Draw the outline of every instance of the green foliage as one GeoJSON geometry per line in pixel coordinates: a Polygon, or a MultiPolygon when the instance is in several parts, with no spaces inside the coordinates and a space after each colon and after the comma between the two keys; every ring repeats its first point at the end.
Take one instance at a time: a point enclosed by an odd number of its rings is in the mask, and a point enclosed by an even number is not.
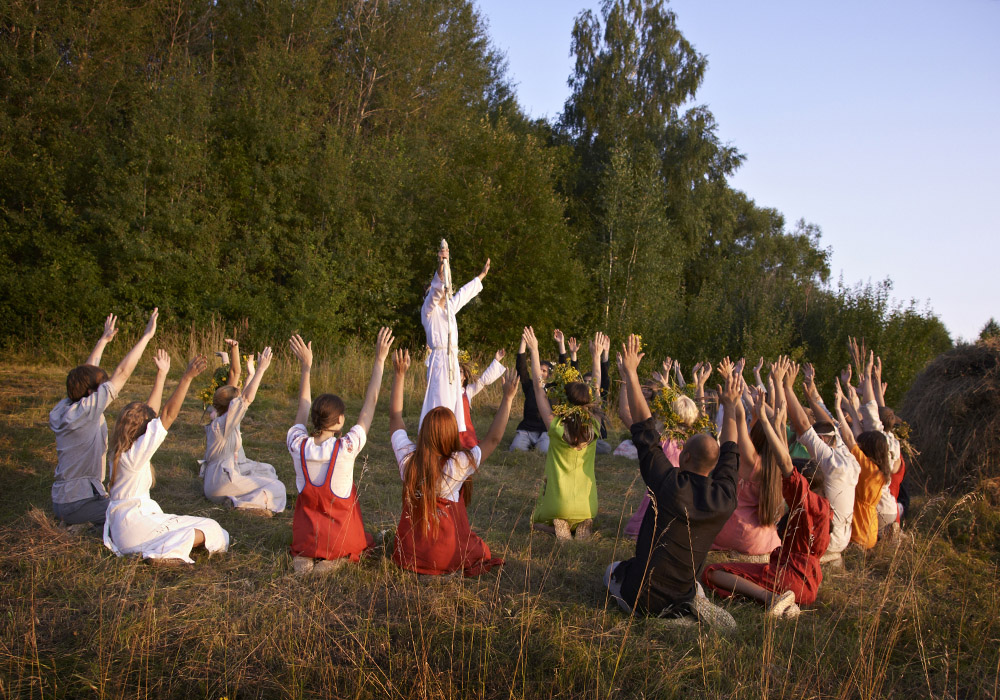
{"type": "Polygon", "coordinates": [[[1000,325],[992,316],[982,329],[979,335],[979,340],[983,341],[1000,337],[1000,325]]]}
{"type": "Polygon", "coordinates": [[[0,326],[0,338],[8,342],[56,331],[72,338],[92,330],[109,310],[136,322],[155,304],[173,327],[250,319],[248,343],[278,343],[294,330],[331,345],[390,324],[410,344],[423,342],[417,313],[441,236],[450,240],[456,283],[470,279],[489,257],[494,265],[483,292],[462,317],[463,345],[481,350],[514,345],[520,326],[562,327],[581,338],[600,328],[617,340],[632,331],[643,332],[653,356],[669,354],[685,363],[726,354],[774,356],[783,351],[813,360],[824,385],[846,358],[846,335],[864,336],[885,358],[890,395],[898,397],[919,367],[951,342],[933,313],[890,301],[888,285],[829,288],[828,251],[819,246],[819,228],[801,222],[789,231],[780,213],[757,205],[726,182],[744,157],[718,138],[716,121],[706,106],[691,107],[708,63],[683,36],[663,0],[604,0],[599,14],[583,11],[574,25],[571,95],[557,124],[528,120],[513,99],[503,68],[471,0],[283,0],[253,4],[95,0],[69,5],[9,2],[0,34],[0,326]]]}

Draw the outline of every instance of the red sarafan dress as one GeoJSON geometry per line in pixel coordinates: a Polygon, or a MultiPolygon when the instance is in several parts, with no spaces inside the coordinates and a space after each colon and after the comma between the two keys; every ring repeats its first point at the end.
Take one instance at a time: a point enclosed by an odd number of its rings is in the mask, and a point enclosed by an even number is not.
{"type": "MultiPolygon", "coordinates": [[[[472,460],[464,453],[455,453],[446,462],[436,497],[437,528],[431,527],[428,533],[412,519],[412,507],[404,491],[402,512],[394,541],[392,561],[402,568],[419,574],[438,575],[461,571],[467,576],[477,576],[503,564],[503,559],[493,556],[487,544],[471,530],[465,502],[461,495],[462,487],[475,472],[481,458],[479,447],[472,447],[472,460]]],[[[402,479],[415,446],[402,430],[397,430],[391,438],[402,479]]]]}
{"type": "Polygon", "coordinates": [[[471,406],[469,397],[467,391],[463,390],[462,394],[463,410],[466,429],[459,433],[459,438],[462,445],[465,449],[471,449],[477,446],[479,442],[471,416],[471,406]]]}
{"type": "Polygon", "coordinates": [[[714,570],[725,571],[777,593],[792,590],[799,605],[809,605],[815,601],[822,578],[820,559],[829,545],[831,513],[829,500],[812,492],[807,481],[796,469],[782,479],[783,495],[790,508],[786,527],[780,546],[772,552],[768,564],[742,563],[730,563],[714,564],[706,567],[702,578],[705,585],[711,587],[725,598],[733,593],[714,586],[709,580],[709,573],[714,570]]]}
{"type": "MultiPolygon", "coordinates": [[[[905,476],[906,468],[905,459],[900,455],[900,467],[897,472],[891,475],[889,487],[891,495],[898,502],[902,482],[905,476]]],[[[897,515],[896,522],[901,522],[902,511],[897,507],[897,515]]]]}
{"type": "Polygon", "coordinates": [[[356,484],[347,498],[341,498],[332,493],[331,482],[335,463],[340,450],[341,441],[338,437],[325,477],[321,485],[313,484],[306,469],[305,440],[300,442],[300,456],[305,478],[304,486],[296,501],[293,520],[293,538],[291,549],[292,556],[298,556],[332,560],[347,557],[356,562],[360,560],[360,554],[375,544],[372,535],[364,531],[356,484]]]}
{"type": "Polygon", "coordinates": [[[470,529],[464,498],[454,502],[438,496],[437,501],[438,530],[426,534],[413,524],[411,508],[405,504],[396,534],[392,560],[401,568],[421,574],[440,575],[462,570],[465,576],[478,576],[504,564],[502,559],[493,557],[487,544],[470,529]]]}

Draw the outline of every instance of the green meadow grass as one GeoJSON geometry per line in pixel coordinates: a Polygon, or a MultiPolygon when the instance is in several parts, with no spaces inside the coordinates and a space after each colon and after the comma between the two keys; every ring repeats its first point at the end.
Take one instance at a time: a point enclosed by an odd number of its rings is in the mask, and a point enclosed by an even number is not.
{"type": "MultiPolygon", "coordinates": [[[[507,565],[478,579],[421,579],[396,568],[382,549],[329,577],[293,577],[289,554],[295,478],[283,438],[293,419],[297,372],[283,348],[242,426],[248,456],[273,464],[289,490],[289,509],[269,520],[217,507],[203,497],[196,462],[205,447],[200,404],[192,397],[154,460],[158,479],[152,494],[166,512],[214,517],[231,535],[231,550],[223,555],[196,554],[197,566],[182,570],[153,568],[133,557],[115,558],[94,535],[68,535],[52,519],[49,495],[55,461],[54,437],[47,426],[48,411],[62,397],[66,370],[80,359],[20,352],[0,373],[0,698],[519,698],[523,697],[614,698],[960,698],[997,697],[1000,687],[999,497],[987,487],[964,497],[917,498],[906,542],[847,557],[846,571],[826,575],[817,602],[794,621],[768,622],[757,605],[739,600],[723,602],[740,624],[730,636],[624,615],[608,600],[601,578],[607,563],[630,556],[635,545],[618,535],[643,495],[636,463],[616,457],[597,457],[600,509],[596,541],[560,543],[530,529],[530,513],[543,476],[543,456],[505,451],[521,411],[516,406],[504,443],[477,474],[469,521],[507,565]]],[[[396,527],[402,490],[387,427],[388,371],[372,432],[354,473],[366,526],[372,532],[396,527]]],[[[317,362],[312,390],[341,392],[354,419],[371,365],[367,348],[345,349],[337,361],[317,362]]],[[[149,355],[107,415],[109,426],[127,401],[145,398],[153,380],[149,355]]],[[[167,343],[175,361],[169,393],[187,352],[196,347],[218,347],[216,337],[192,337],[167,343]]],[[[478,398],[473,418],[482,436],[500,397],[496,386],[478,398]]],[[[407,424],[414,430],[423,388],[418,364],[407,390],[407,424]]],[[[103,364],[112,368],[125,343],[116,340],[103,364]]]]}

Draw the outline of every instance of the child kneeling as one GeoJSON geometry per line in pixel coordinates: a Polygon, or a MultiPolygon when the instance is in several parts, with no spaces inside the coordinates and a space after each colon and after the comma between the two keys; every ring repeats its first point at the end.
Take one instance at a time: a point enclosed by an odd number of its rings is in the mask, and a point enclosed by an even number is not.
{"type": "Polygon", "coordinates": [[[503,564],[503,559],[493,557],[487,544],[471,530],[465,503],[461,493],[463,485],[498,446],[505,430],[518,381],[515,371],[507,371],[503,388],[503,398],[488,433],[477,446],[467,449],[462,446],[455,415],[448,407],[439,406],[426,412],[415,443],[408,438],[402,416],[405,373],[410,365],[410,353],[397,350],[394,357],[394,376],[391,393],[389,421],[392,445],[404,486],[402,511],[394,542],[392,559],[400,568],[424,575],[441,575],[462,571],[465,576],[477,576],[503,564]]]}
{"type": "Polygon", "coordinates": [[[299,358],[301,370],[299,403],[294,425],[288,431],[286,443],[293,462],[299,494],[295,504],[291,550],[295,573],[327,573],[337,568],[347,560],[358,562],[362,553],[374,544],[373,536],[365,531],[353,478],[354,462],[365,444],[372,421],[382,379],[384,363],[393,339],[390,328],[381,328],[378,334],[374,364],[358,422],[343,436],[339,435],[345,423],[345,407],[342,398],[332,394],[322,394],[312,401],[310,379],[312,359],[311,342],[307,344],[297,334],[290,339],[292,352],[299,358]],[[308,433],[305,424],[307,417],[312,421],[313,431],[308,433]]]}

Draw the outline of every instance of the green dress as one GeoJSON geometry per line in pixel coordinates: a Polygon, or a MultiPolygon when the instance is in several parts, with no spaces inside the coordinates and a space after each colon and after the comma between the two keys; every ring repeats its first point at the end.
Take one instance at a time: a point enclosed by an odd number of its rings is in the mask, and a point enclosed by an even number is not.
{"type": "Polygon", "coordinates": [[[786,432],[790,450],[790,457],[793,459],[811,459],[811,456],[805,446],[796,441],[796,434],[794,430],[791,426],[786,426],[786,432]]]}
{"type": "Polygon", "coordinates": [[[548,431],[550,440],[545,467],[546,480],[532,515],[532,522],[550,524],[555,519],[567,520],[571,527],[585,520],[594,518],[597,513],[597,495],[595,469],[596,440],[592,440],[586,447],[578,449],[572,447],[563,439],[564,429],[561,418],[553,418],[548,431]]]}

